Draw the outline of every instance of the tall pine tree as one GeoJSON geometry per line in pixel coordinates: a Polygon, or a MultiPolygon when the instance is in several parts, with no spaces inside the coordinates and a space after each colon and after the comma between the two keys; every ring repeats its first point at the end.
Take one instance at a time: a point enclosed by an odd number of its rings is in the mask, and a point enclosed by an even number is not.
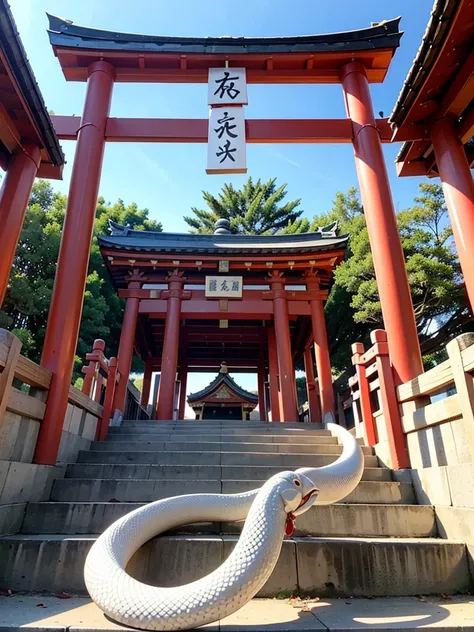
{"type": "Polygon", "coordinates": [[[217,197],[207,192],[203,192],[203,197],[208,206],[208,210],[202,210],[195,207],[191,209],[194,215],[183,218],[195,233],[213,233],[215,222],[222,217],[230,221],[232,232],[246,234],[272,234],[298,220],[303,211],[298,209],[301,200],[283,202],[287,194],[286,184],[277,187],[275,178],[269,179],[266,183],[258,179],[255,183],[250,176],[240,191],[235,189],[232,184],[225,184],[217,197]]]}

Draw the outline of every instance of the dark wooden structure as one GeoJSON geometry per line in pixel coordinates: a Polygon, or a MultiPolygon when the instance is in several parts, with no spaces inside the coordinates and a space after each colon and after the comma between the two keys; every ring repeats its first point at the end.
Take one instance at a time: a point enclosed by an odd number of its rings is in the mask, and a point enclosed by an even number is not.
{"type": "MultiPolygon", "coordinates": [[[[187,399],[189,405],[194,411],[197,419],[204,420],[211,419],[232,420],[239,419],[246,420],[259,403],[259,396],[247,391],[238,385],[228,372],[227,364],[223,362],[216,378],[206,387],[200,391],[189,395],[187,399]]],[[[260,410],[260,419],[265,417],[266,411],[260,410]]],[[[260,405],[266,406],[265,396],[260,405]]]]}
{"type": "MultiPolygon", "coordinates": [[[[120,374],[128,377],[134,348],[145,363],[144,398],[147,402],[152,371],[161,371],[161,376],[156,413],[157,419],[172,419],[175,406],[175,386],[177,379],[181,385],[179,415],[183,418],[188,372],[216,371],[224,360],[233,372],[254,372],[258,374],[261,411],[266,411],[265,382],[270,384],[272,420],[297,421],[297,408],[294,366],[314,344],[322,413],[333,411],[332,381],[323,306],[331,283],[333,268],[344,256],[348,236],[339,236],[335,223],[314,233],[290,235],[235,235],[230,233],[227,220],[219,220],[215,234],[177,234],[134,230],[111,223],[111,235],[99,237],[102,255],[120,297],[127,300],[118,356],[120,374]],[[205,294],[206,280],[210,274],[218,279],[237,278],[242,280],[241,297],[226,299],[225,294],[217,298],[205,294]]],[[[114,407],[122,411],[125,391],[118,385],[114,407]]],[[[320,412],[312,409],[314,421],[320,421],[320,412]]]]}

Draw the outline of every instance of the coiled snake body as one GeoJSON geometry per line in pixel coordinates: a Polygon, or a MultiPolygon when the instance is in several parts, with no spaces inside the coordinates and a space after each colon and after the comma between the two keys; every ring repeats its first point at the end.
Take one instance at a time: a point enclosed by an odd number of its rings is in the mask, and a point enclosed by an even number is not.
{"type": "Polygon", "coordinates": [[[282,472],[272,477],[259,489],[240,494],[197,494],[180,496],[153,502],[128,514],[109,527],[96,541],[88,554],[84,572],[86,585],[90,595],[102,611],[114,620],[133,627],[148,630],[179,630],[192,628],[216,621],[238,610],[258,592],[270,576],[279,556],[287,522],[305,511],[313,504],[329,504],[339,501],[350,493],[360,481],[364,465],[362,451],[355,438],[342,428],[334,424],[326,424],[332,433],[343,440],[343,453],[333,464],[319,468],[301,468],[293,472],[282,472]],[[126,565],[132,556],[143,544],[156,535],[172,528],[195,522],[223,521],[230,522],[245,519],[245,524],[236,546],[225,562],[213,572],[199,580],[179,587],[153,587],[135,580],[125,572],[126,565]]]}

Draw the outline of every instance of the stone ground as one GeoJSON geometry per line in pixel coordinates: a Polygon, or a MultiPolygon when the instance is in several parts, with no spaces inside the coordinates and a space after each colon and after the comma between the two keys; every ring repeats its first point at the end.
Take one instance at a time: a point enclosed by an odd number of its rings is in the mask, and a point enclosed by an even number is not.
{"type": "MultiPolygon", "coordinates": [[[[355,599],[322,599],[318,601],[262,599],[254,599],[236,613],[217,623],[205,627],[220,632],[259,632],[268,630],[274,632],[294,632],[310,630],[328,630],[338,632],[348,632],[354,630],[414,630],[426,628],[435,628],[439,631],[474,631],[474,597],[465,596],[443,597],[355,599]]],[[[0,597],[0,632],[15,632],[26,628],[28,632],[87,632],[105,632],[130,629],[110,622],[88,598],[71,598],[61,599],[53,596],[16,594],[9,597],[0,597]]]]}

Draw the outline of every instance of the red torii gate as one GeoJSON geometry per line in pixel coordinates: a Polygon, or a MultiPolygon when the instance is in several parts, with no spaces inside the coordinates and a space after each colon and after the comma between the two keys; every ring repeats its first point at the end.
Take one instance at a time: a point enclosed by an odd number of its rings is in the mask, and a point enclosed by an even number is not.
{"type": "Polygon", "coordinates": [[[276,38],[174,38],[115,33],[78,26],[50,15],[50,40],[67,80],[88,82],[82,119],[53,117],[60,138],[78,138],[55,283],[41,363],[52,372],[53,376],[45,417],[41,426],[35,456],[36,463],[54,463],[61,433],[79,328],[104,148],[106,141],[206,142],[206,125],[204,121],[108,119],[114,82],[206,82],[209,68],[223,65],[246,67],[248,83],[341,83],[349,118],[338,121],[247,121],[248,142],[352,142],[362,198],[365,210],[382,308],[395,374],[399,381],[407,381],[423,371],[412,305],[381,144],[389,136],[386,121],[375,121],[368,83],[383,81],[401,36],[396,19],[357,31],[316,36],[276,38]]]}

